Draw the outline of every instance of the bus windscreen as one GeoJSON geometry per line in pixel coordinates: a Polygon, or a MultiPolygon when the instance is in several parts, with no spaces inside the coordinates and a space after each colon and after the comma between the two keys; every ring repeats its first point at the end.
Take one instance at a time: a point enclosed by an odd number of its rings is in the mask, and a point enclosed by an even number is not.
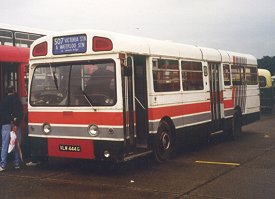
{"type": "Polygon", "coordinates": [[[37,65],[34,71],[31,87],[30,104],[33,106],[114,106],[117,100],[116,95],[115,64],[114,60],[99,60],[94,61],[67,63],[37,65]]]}

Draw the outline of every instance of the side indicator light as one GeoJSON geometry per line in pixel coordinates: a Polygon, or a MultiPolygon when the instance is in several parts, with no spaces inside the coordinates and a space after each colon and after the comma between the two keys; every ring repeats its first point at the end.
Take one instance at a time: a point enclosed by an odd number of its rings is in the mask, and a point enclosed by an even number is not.
{"type": "Polygon", "coordinates": [[[39,56],[43,56],[47,55],[48,46],[47,42],[43,42],[37,45],[33,48],[32,55],[35,57],[39,56]]]}
{"type": "Polygon", "coordinates": [[[111,51],[113,48],[113,44],[111,40],[107,38],[103,37],[96,36],[94,37],[93,38],[93,51],[97,52],[100,51],[111,51]]]}

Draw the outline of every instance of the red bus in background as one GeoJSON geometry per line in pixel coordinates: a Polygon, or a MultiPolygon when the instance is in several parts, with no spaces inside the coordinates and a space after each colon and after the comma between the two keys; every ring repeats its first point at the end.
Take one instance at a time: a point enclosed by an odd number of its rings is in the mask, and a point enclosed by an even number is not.
{"type": "MultiPolygon", "coordinates": [[[[18,95],[21,99],[22,103],[24,107],[24,115],[23,120],[26,121],[27,105],[27,80],[28,68],[29,52],[29,48],[19,47],[8,46],[0,45],[0,102],[4,98],[7,92],[7,89],[9,85],[13,85],[15,88],[18,95]]],[[[22,125],[22,137],[24,137],[24,133],[26,132],[26,122],[23,122],[22,125]]]]}
{"type": "MultiPolygon", "coordinates": [[[[45,35],[38,33],[42,31],[32,29],[25,27],[16,26],[5,24],[0,24],[0,103],[5,96],[9,85],[13,85],[17,93],[21,100],[24,107],[24,115],[22,125],[22,136],[23,140],[27,133],[27,99],[28,77],[29,48],[33,41],[45,35]]],[[[1,141],[1,135],[0,138],[1,141]]]]}

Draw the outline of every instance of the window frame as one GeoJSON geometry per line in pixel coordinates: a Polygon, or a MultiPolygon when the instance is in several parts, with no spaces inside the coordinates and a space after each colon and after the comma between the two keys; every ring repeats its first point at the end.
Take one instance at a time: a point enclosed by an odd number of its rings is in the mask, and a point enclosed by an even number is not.
{"type": "Polygon", "coordinates": [[[181,79],[180,74],[181,76],[180,67],[180,63],[178,59],[171,58],[165,57],[152,57],[151,61],[150,62],[152,65],[152,71],[151,69],[152,75],[152,88],[155,93],[163,93],[180,92],[181,90],[181,79]],[[159,63],[159,61],[166,61],[170,62],[175,61],[176,64],[177,62],[177,69],[169,68],[160,68],[159,63]],[[172,73],[172,80],[171,82],[164,83],[158,84],[154,84],[158,81],[168,81],[171,80],[170,77],[166,80],[162,77],[169,76],[171,76],[172,73]],[[158,79],[155,77],[155,73],[156,71],[159,72],[163,72],[163,73],[167,72],[170,74],[162,74],[161,73],[162,79],[158,79]],[[173,90],[169,90],[164,87],[167,86],[168,85],[171,84],[170,86],[172,86],[176,88],[173,90]],[[175,71],[178,75],[178,81],[177,79],[177,75],[175,76],[173,76],[173,74],[175,71]],[[160,88],[163,87],[165,88],[162,91],[161,89],[157,90],[155,89],[158,87],[160,88]],[[157,66],[155,66],[155,63],[157,63],[157,66]],[[179,81],[178,82],[178,83],[175,82],[179,81]],[[174,82],[173,80],[174,78],[174,82]]]}
{"type": "Polygon", "coordinates": [[[258,76],[259,82],[258,80],[259,84],[260,89],[261,88],[265,88],[267,85],[267,80],[265,76],[264,75],[260,75],[258,76]],[[260,81],[263,80],[265,81],[260,81]],[[262,84],[263,83],[265,84],[262,84]]]}
{"type": "MultiPolygon", "coordinates": [[[[64,104],[61,103],[57,104],[51,104],[47,105],[43,104],[36,104],[31,100],[33,96],[30,96],[30,102],[29,102],[32,107],[68,107],[66,108],[75,107],[91,107],[90,103],[85,104],[81,104],[77,105],[70,102],[72,97],[71,93],[72,85],[72,77],[71,71],[72,73],[72,67],[75,65],[79,65],[83,64],[82,68],[83,67],[87,64],[92,64],[97,62],[97,64],[105,61],[109,61],[113,63],[114,65],[114,96],[115,98],[113,103],[111,104],[99,105],[93,105],[93,107],[112,107],[116,105],[118,101],[117,76],[116,72],[117,68],[117,64],[115,60],[111,58],[110,58],[105,59],[85,60],[84,60],[68,62],[64,62],[52,63],[51,67],[58,67],[65,66],[70,67],[68,76],[69,78],[67,84],[67,93],[65,98],[68,98],[64,104]]],[[[30,95],[35,93],[32,86],[35,76],[35,70],[39,70],[36,77],[39,76],[39,73],[42,74],[46,73],[45,66],[48,67],[48,63],[42,64],[36,64],[31,67],[34,68],[32,72],[30,91],[29,90],[30,95]]],[[[81,74],[79,77],[81,80],[81,86],[84,92],[86,92],[85,89],[86,85],[82,84],[88,76],[86,77],[83,72],[84,68],[81,69],[81,74]]],[[[60,86],[58,83],[58,87],[60,86]]]]}
{"type": "MultiPolygon", "coordinates": [[[[205,90],[204,80],[205,76],[204,71],[204,63],[202,61],[196,60],[187,60],[181,59],[180,62],[181,79],[181,83],[182,91],[185,92],[199,92],[205,90]],[[202,75],[202,89],[196,89],[188,90],[184,90],[183,79],[183,75],[184,71],[186,71],[190,73],[190,72],[201,73],[202,75]],[[199,63],[201,64],[201,69],[200,71],[196,70],[183,70],[182,66],[182,62],[186,62],[199,63]]],[[[208,75],[207,76],[208,78],[208,75]]]]}
{"type": "Polygon", "coordinates": [[[245,67],[243,65],[237,64],[231,64],[230,66],[231,72],[232,84],[233,86],[244,85],[246,83],[245,74],[245,67]],[[239,74],[240,75],[239,82],[238,81],[234,81],[235,79],[233,78],[235,74],[239,74]],[[239,72],[237,71],[236,73],[234,70],[234,73],[232,67],[237,67],[238,70],[239,68],[239,72]],[[237,84],[234,82],[238,82],[237,84]]]}
{"type": "Polygon", "coordinates": [[[258,85],[259,81],[258,76],[258,70],[256,66],[247,65],[245,68],[245,80],[247,85],[258,85]],[[251,78],[252,76],[253,74],[254,76],[256,79],[256,81],[255,82],[251,81],[253,80],[252,77],[249,82],[247,78],[249,76],[246,74],[250,74],[251,78]],[[255,72],[253,73],[252,72],[251,74],[251,69],[255,69],[255,72]],[[250,73],[247,73],[247,69],[249,69],[250,71],[250,73]]]}
{"type": "Polygon", "coordinates": [[[223,62],[222,66],[222,70],[223,82],[223,86],[226,87],[231,87],[232,85],[232,78],[231,67],[229,63],[225,63],[225,65],[223,62]],[[229,74],[229,80],[230,84],[228,85],[225,84],[225,74],[229,74]],[[229,72],[230,73],[225,73],[224,66],[228,66],[229,72]]]}

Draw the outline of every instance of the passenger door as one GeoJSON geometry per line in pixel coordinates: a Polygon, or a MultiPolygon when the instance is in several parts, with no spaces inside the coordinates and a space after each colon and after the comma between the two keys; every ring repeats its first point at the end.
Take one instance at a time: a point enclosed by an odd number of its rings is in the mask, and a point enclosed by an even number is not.
{"type": "Polygon", "coordinates": [[[216,63],[208,63],[209,70],[209,74],[210,92],[210,96],[211,110],[213,129],[213,131],[218,131],[222,129],[221,112],[221,98],[223,98],[220,84],[221,81],[219,68],[220,66],[220,64],[216,63]]]}
{"type": "Polygon", "coordinates": [[[136,145],[138,148],[142,148],[144,149],[148,148],[149,127],[148,126],[149,122],[148,121],[148,107],[147,86],[147,82],[146,61],[146,57],[137,55],[135,56],[134,57],[134,83],[135,97],[134,95],[135,101],[135,106],[136,132],[137,136],[136,137],[136,145]]]}
{"type": "Polygon", "coordinates": [[[2,97],[5,97],[7,90],[8,86],[10,85],[14,86],[16,93],[18,90],[18,76],[19,78],[18,71],[19,65],[17,64],[4,63],[0,63],[0,100],[4,98],[2,97]]]}
{"type": "Polygon", "coordinates": [[[130,153],[134,150],[135,142],[134,137],[135,139],[135,130],[134,125],[135,127],[134,114],[134,96],[133,75],[133,58],[129,56],[130,57],[127,57],[126,61],[127,62],[122,64],[122,84],[123,90],[122,88],[123,94],[123,116],[124,130],[124,134],[126,142],[126,153],[130,153]]]}
{"type": "Polygon", "coordinates": [[[127,63],[123,70],[123,90],[124,122],[124,129],[127,148],[128,153],[133,151],[137,148],[148,149],[148,119],[147,92],[146,69],[146,56],[127,56],[127,63]]]}

